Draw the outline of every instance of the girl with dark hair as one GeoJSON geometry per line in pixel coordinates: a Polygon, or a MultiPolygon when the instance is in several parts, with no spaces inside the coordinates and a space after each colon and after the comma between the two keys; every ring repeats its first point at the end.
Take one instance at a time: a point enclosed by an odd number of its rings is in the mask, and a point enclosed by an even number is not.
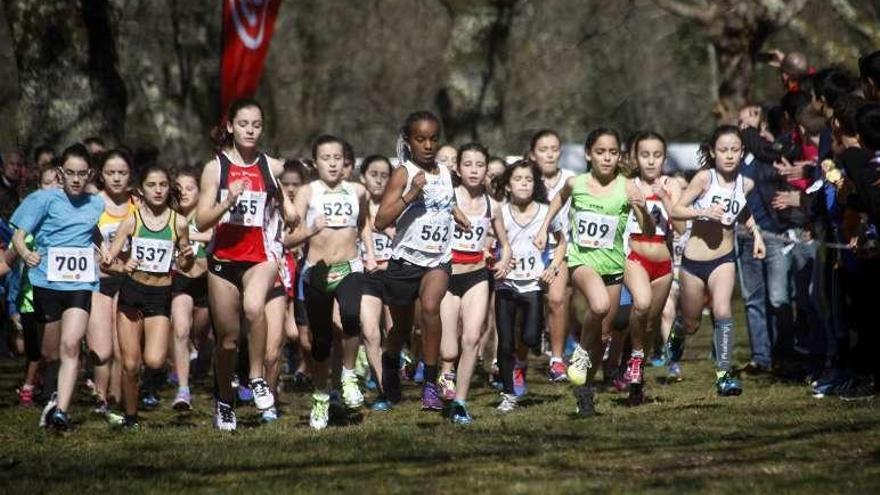
{"type": "Polygon", "coordinates": [[[743,156],[743,141],[738,127],[726,125],[717,128],[707,143],[700,147],[700,160],[702,168],[690,182],[671,212],[673,219],[683,221],[692,220],[692,230],[683,254],[680,276],[680,317],[676,319],[669,340],[670,361],[676,364],[680,361],[685,337],[696,332],[699,328],[706,292],[711,297],[714,322],[714,344],[716,360],[716,386],[718,394],[724,396],[739,395],[742,391],[741,383],[731,374],[734,338],[731,302],[735,280],[734,224],[738,219],[754,237],[753,257],[763,260],[765,248],[759,227],[746,207],[745,197],[754,188],[754,182],[739,172],[743,156]]]}
{"type": "Polygon", "coordinates": [[[517,360],[517,334],[515,328],[517,313],[521,313],[520,343],[533,350],[539,349],[544,323],[543,295],[548,286],[557,278],[565,261],[565,240],[562,223],[549,217],[546,201],[546,191],[539,166],[531,160],[520,160],[509,166],[501,178],[507,202],[499,208],[505,232],[511,248],[512,267],[497,283],[495,293],[495,322],[498,334],[497,358],[502,382],[502,398],[498,411],[505,413],[515,410],[519,404],[515,386],[515,364],[517,360]],[[536,239],[541,233],[542,228],[548,229],[557,240],[552,257],[545,241],[541,247],[536,246],[536,239]]]}
{"type": "MultiPolygon", "coordinates": [[[[624,283],[631,296],[632,303],[629,318],[629,332],[632,343],[632,348],[625,377],[629,385],[629,405],[638,405],[644,401],[643,382],[643,369],[646,347],[653,335],[659,328],[660,318],[672,284],[672,256],[669,245],[672,238],[672,224],[669,214],[681,194],[679,183],[663,174],[667,150],[665,138],[652,132],[643,132],[636,135],[630,143],[630,160],[635,166],[634,184],[646,198],[646,208],[654,221],[654,232],[642,231],[635,212],[631,211],[627,225],[628,256],[625,263],[624,283]]],[[[677,223],[674,227],[683,232],[684,225],[677,223]]]]}
{"type": "Polygon", "coordinates": [[[571,230],[567,250],[567,262],[575,286],[585,297],[587,304],[579,345],[575,348],[567,372],[568,379],[574,386],[579,416],[594,415],[593,390],[589,383],[595,375],[612,337],[612,325],[619,301],[625,266],[624,235],[631,210],[643,232],[654,232],[654,222],[645,209],[645,198],[635,183],[619,173],[621,139],[614,129],[599,128],[592,131],[586,139],[585,150],[590,172],[568,179],[558,195],[550,204],[548,216],[536,241],[538,248],[543,247],[550,219],[556,215],[565,203],[571,200],[570,221],[571,230]]]}
{"type": "MultiPolygon", "coordinates": [[[[549,379],[554,382],[561,382],[567,380],[566,373],[567,367],[563,359],[566,338],[569,332],[569,303],[572,294],[569,285],[569,274],[564,270],[556,277],[546,291],[549,334],[550,332],[551,357],[548,372],[549,379]]],[[[548,201],[552,201],[560,192],[568,179],[574,176],[573,172],[560,168],[559,163],[561,156],[561,141],[558,134],[554,130],[545,129],[537,132],[531,137],[528,157],[540,167],[543,181],[546,187],[548,201]]],[[[567,237],[569,203],[564,202],[559,217],[565,234],[567,237]]],[[[517,369],[517,382],[525,383],[525,365],[517,369]]],[[[549,239],[552,257],[554,251],[555,239],[549,239]]]]}
{"type": "MultiPolygon", "coordinates": [[[[388,307],[383,301],[384,274],[392,254],[392,240],[394,236],[394,227],[389,226],[382,230],[375,229],[374,220],[392,172],[392,166],[386,157],[379,155],[372,155],[364,158],[360,168],[360,178],[369,195],[369,221],[372,231],[373,253],[377,266],[375,271],[365,274],[361,304],[361,318],[363,338],[368,361],[373,371],[373,375],[381,396],[371,405],[374,411],[386,411],[390,406],[382,393],[382,350],[381,346],[383,333],[382,323],[385,323],[385,332],[390,331],[391,318],[388,307]]],[[[366,256],[367,250],[362,247],[362,253],[366,256]]]]}
{"type": "Polygon", "coordinates": [[[354,368],[360,336],[360,312],[364,271],[372,271],[376,268],[371,230],[368,220],[367,192],[363,185],[344,179],[343,141],[332,136],[320,136],[313,146],[313,156],[318,174],[317,179],[300,188],[294,200],[295,213],[304,220],[294,232],[289,242],[294,246],[306,243],[306,258],[302,273],[305,299],[312,338],[313,382],[315,388],[309,422],[312,429],[325,429],[329,421],[329,359],[334,338],[334,304],[338,304],[342,333],[341,339],[343,360],[341,375],[343,401],[349,409],[357,409],[364,403],[354,368]],[[365,261],[361,260],[357,247],[359,238],[366,252],[365,261]]]}
{"type": "Polygon", "coordinates": [[[207,267],[207,246],[213,236],[213,230],[209,229],[205,232],[199,231],[194,224],[199,194],[198,172],[192,168],[184,168],[176,174],[174,191],[177,195],[180,215],[187,220],[189,239],[195,257],[193,265],[187,270],[176,266],[173,278],[171,310],[173,331],[174,368],[177,376],[178,390],[171,407],[178,411],[187,411],[192,409],[192,395],[189,387],[191,342],[203,342],[207,340],[205,333],[211,324],[208,308],[207,267]]]}
{"type": "Polygon", "coordinates": [[[442,367],[438,382],[444,399],[452,402],[451,420],[456,424],[467,425],[472,422],[466,401],[472,376],[477,362],[478,347],[484,331],[490,300],[491,280],[504,277],[509,270],[511,255],[500,207],[487,193],[484,183],[487,167],[488,152],[481,144],[471,143],[463,146],[458,150],[457,171],[462,183],[455,190],[456,204],[467,217],[470,223],[470,229],[455,228],[452,242],[452,272],[446,294],[441,303],[442,338],[441,343],[442,367]],[[490,230],[499,243],[500,258],[491,269],[487,268],[486,253],[490,230]],[[458,364],[457,375],[454,370],[456,360],[458,364]]]}
{"type": "Polygon", "coordinates": [[[28,279],[33,287],[34,309],[44,325],[44,349],[57,349],[60,356],[60,367],[47,363],[49,383],[45,386],[50,391],[56,389],[53,370],[57,370],[57,396],[54,392],[40,417],[40,425],[64,430],[70,427],[68,411],[76,384],[80,346],[87,329],[93,292],[98,291],[99,283],[96,259],[99,254],[93,246],[94,228],[105,206],[101,198],[86,193],[86,187],[92,174],[88,150],[80,143],[67,148],[62,154],[58,171],[63,183],[63,189],[48,189],[37,191],[27,196],[12,215],[11,222],[16,229],[11,242],[28,268],[28,279]],[[34,244],[29,248],[24,240],[28,234],[33,234],[34,244]]]}
{"type": "Polygon", "coordinates": [[[127,275],[120,288],[118,298],[117,334],[123,365],[122,386],[125,417],[123,427],[129,429],[138,429],[137,417],[139,393],[139,378],[141,366],[145,365],[148,370],[159,370],[165,365],[171,335],[172,267],[176,252],[176,266],[183,271],[189,270],[194,262],[195,253],[189,239],[189,227],[186,217],[180,215],[170,207],[171,186],[169,174],[163,167],[153,165],[142,172],[138,191],[142,198],[142,204],[120,224],[115,237],[102,263],[105,267],[122,264],[127,275]],[[117,258],[127,244],[132,251],[126,262],[117,258]]]}
{"type": "Polygon", "coordinates": [[[451,257],[451,244],[455,221],[465,230],[471,227],[467,219],[456,207],[450,170],[436,162],[436,154],[439,148],[440,120],[430,112],[420,111],[409,115],[401,129],[397,148],[400,164],[393,173],[374,221],[376,229],[382,230],[394,224],[396,228],[391,259],[385,273],[384,298],[391,310],[392,326],[382,359],[382,374],[384,398],[393,403],[401,400],[399,365],[400,352],[413,327],[415,300],[420,298],[423,360],[425,364],[422,408],[429,410],[442,410],[443,404],[437,385],[441,332],[440,305],[448,287],[451,257]]]}
{"type": "MultiPolygon", "coordinates": [[[[111,396],[115,400],[121,399],[121,390],[122,364],[116,332],[117,296],[120,288],[127,275],[123,273],[112,273],[102,269],[100,275],[100,290],[93,293],[91,310],[87,335],[91,357],[95,360],[94,373],[94,380],[97,403],[94,412],[106,417],[113,424],[119,424],[122,419],[120,415],[114,414],[108,406],[108,400],[111,396]]],[[[136,210],[135,202],[130,190],[133,167],[132,159],[129,153],[123,149],[113,149],[102,155],[96,181],[100,191],[98,195],[105,203],[104,211],[97,222],[97,244],[107,251],[114,240],[120,224],[136,210]]],[[[126,244],[120,256],[127,257],[129,248],[126,244]]]]}
{"type": "Polygon", "coordinates": [[[241,99],[231,104],[225,128],[224,147],[204,167],[200,183],[200,193],[196,216],[196,229],[204,232],[213,227],[215,235],[209,250],[208,298],[215,336],[215,395],[214,426],[229,432],[238,428],[233,405],[234,394],[232,385],[242,321],[248,326],[249,383],[253,391],[254,403],[259,410],[267,410],[274,406],[274,397],[264,377],[264,361],[267,333],[265,306],[268,294],[277,278],[279,260],[282,254],[281,237],[283,233],[278,231],[279,215],[291,226],[297,222],[292,203],[279,189],[277,179],[284,170],[284,163],[261,152],[258,145],[263,132],[263,113],[259,103],[250,99],[241,99]]]}

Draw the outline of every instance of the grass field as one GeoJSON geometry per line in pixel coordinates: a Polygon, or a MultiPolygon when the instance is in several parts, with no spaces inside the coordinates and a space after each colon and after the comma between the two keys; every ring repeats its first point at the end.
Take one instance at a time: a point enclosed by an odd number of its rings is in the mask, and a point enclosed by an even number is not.
{"type": "MultiPolygon", "coordinates": [[[[530,370],[529,398],[522,409],[504,417],[493,411],[498,395],[481,379],[471,399],[475,423],[466,429],[449,424],[439,414],[420,412],[414,385],[404,390],[409,400],[388,414],[364,412],[351,418],[350,424],[315,433],[307,427],[307,394],[286,393],[281,399],[283,418],[271,426],[260,426],[253,408],[239,408],[240,429],[232,435],[211,430],[210,401],[204,389],[198,392],[195,412],[181,416],[169,409],[173,391],[165,391],[161,408],[141,415],[141,432],[113,432],[102,419],[89,415],[85,398],[73,410],[76,431],[61,437],[37,428],[38,410],[19,410],[13,389],[20,375],[20,364],[7,360],[0,362],[0,493],[86,493],[203,492],[232,491],[292,493],[505,493],[644,492],[673,493],[699,491],[717,493],[880,493],[880,401],[845,402],[835,398],[813,399],[802,384],[780,384],[767,377],[745,379],[745,393],[739,398],[718,398],[713,390],[708,333],[705,329],[689,345],[684,364],[685,382],[669,385],[659,383],[660,370],[647,369],[649,404],[627,409],[621,395],[599,394],[595,419],[576,419],[569,386],[546,383],[541,359],[530,370]]],[[[739,329],[739,359],[746,359],[745,332],[739,329]]]]}

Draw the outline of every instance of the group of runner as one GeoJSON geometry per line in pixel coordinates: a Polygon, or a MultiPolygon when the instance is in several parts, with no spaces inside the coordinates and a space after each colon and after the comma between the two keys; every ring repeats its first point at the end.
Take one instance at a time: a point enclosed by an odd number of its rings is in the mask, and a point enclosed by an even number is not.
{"type": "Polygon", "coordinates": [[[358,366],[359,354],[365,356],[376,394],[369,407],[386,412],[402,400],[401,356],[407,349],[418,356],[424,410],[446,411],[455,424],[471,424],[468,395],[480,361],[496,355],[501,414],[514,411],[527,391],[527,355],[540,352],[545,333],[549,335],[548,379],[572,384],[578,415],[593,416],[598,370],[636,406],[645,400],[643,369],[653,353],[669,351],[668,376],[678,381],[684,339],[699,328],[704,306],[709,305],[713,319],[717,393],[738,396],[743,387],[731,372],[733,339],[734,225],[739,222],[754,239],[754,257],[764,256],[762,237],[744,201],[754,184],[738,172],[745,151],[739,128],[721,125],[700,151],[702,169],[689,182],[663,174],[668,145],[660,134],[645,131],[625,142],[614,129],[596,128],[585,139],[586,172],[578,175],[560,168],[561,139],[552,129],[535,133],[524,156],[510,164],[493,157],[483,145],[441,146],[441,120],[425,110],[408,115],[400,130],[395,161],[376,154],[365,158],[355,173],[353,154],[343,139],[325,134],[313,142],[311,169],[298,160],[280,161],[260,150],[265,115],[256,100],[244,99],[232,104],[218,153],[201,168],[172,172],[154,164],[138,170],[126,150],[110,150],[96,161],[81,144],[67,148],[54,166],[43,169],[42,189],[27,196],[10,219],[15,230],[3,269],[23,268],[20,301],[29,364],[23,390],[32,393],[38,383],[50,394],[40,424],[66,430],[85,339],[99,411],[123,428],[138,429],[138,406],[150,404],[154,377],[171,362],[179,386],[172,407],[183,412],[192,408],[190,357],[213,341],[214,426],[221,430],[236,430],[236,383],[249,390],[264,422],[278,419],[276,400],[284,343],[295,343],[301,374],[309,375],[313,389],[309,426],[326,428],[336,396],[348,410],[365,406],[358,366]],[[622,300],[630,308],[626,325],[615,325],[622,300]],[[568,356],[565,343],[572,338],[576,343],[568,356]]]}

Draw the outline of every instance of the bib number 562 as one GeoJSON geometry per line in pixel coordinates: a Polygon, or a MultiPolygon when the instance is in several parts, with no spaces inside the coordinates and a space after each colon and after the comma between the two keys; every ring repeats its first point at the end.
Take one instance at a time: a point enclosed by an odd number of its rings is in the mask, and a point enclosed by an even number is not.
{"type": "Polygon", "coordinates": [[[449,232],[449,226],[439,226],[423,225],[420,234],[420,238],[424,241],[429,241],[438,242],[446,240],[449,232]]]}

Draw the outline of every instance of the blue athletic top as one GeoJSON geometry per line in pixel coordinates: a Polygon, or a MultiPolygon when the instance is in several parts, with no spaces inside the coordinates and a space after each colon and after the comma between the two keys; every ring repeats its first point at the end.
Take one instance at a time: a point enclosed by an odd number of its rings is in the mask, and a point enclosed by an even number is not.
{"type": "Polygon", "coordinates": [[[28,271],[29,278],[33,286],[42,288],[66,291],[81,290],[98,290],[99,286],[96,261],[94,282],[70,281],[59,282],[47,280],[48,266],[48,248],[88,248],[93,246],[93,232],[98,220],[104,209],[104,201],[96,195],[84,194],[76,198],[71,198],[61,189],[35,191],[25,198],[13,214],[11,222],[15,227],[33,235],[35,239],[36,251],[41,257],[40,264],[28,271]]]}

